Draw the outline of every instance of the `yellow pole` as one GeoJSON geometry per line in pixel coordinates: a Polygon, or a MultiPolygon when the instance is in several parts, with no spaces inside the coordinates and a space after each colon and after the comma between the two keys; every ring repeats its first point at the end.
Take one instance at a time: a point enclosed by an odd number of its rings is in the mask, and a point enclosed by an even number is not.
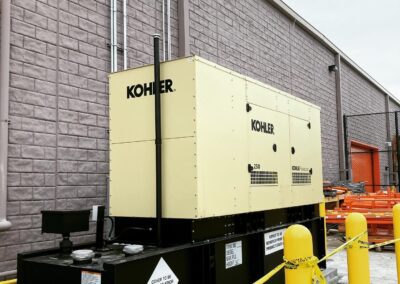
{"type": "Polygon", "coordinates": [[[11,280],[3,281],[0,281],[0,284],[16,284],[17,282],[17,280],[15,279],[11,280]]]}
{"type": "MultiPolygon", "coordinates": [[[[307,260],[313,257],[313,252],[312,237],[310,231],[305,227],[301,225],[292,225],[285,231],[284,238],[284,255],[285,259],[289,261],[302,260],[307,260]]],[[[312,284],[312,267],[298,267],[297,269],[293,269],[285,268],[285,284],[312,284]]]]}
{"type": "MultiPolygon", "coordinates": [[[[368,245],[368,234],[366,233],[360,238],[351,244],[347,249],[347,253],[348,275],[349,284],[370,284],[369,254],[368,245]]],[[[352,213],[348,215],[345,221],[346,232],[346,236],[347,240],[348,240],[362,233],[367,231],[367,222],[365,217],[360,213],[352,213]]]]}
{"type": "MultiPolygon", "coordinates": [[[[394,235],[394,239],[396,239],[400,238],[400,204],[396,204],[393,208],[393,217],[394,235]]],[[[400,284],[400,242],[396,242],[395,244],[396,262],[397,268],[397,272],[398,284],[400,284]]]]}

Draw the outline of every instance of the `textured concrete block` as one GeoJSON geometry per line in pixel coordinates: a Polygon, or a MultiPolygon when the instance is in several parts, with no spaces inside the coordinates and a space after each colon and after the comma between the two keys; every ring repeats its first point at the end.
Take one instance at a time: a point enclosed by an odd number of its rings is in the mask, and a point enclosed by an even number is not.
{"type": "Polygon", "coordinates": [[[35,160],[33,163],[33,172],[46,173],[50,173],[55,172],[56,167],[54,166],[56,165],[55,161],[43,160],[35,160]]]}
{"type": "MultiPolygon", "coordinates": [[[[81,18],[79,18],[79,28],[85,31],[87,31],[94,34],[96,33],[97,25],[94,23],[85,19],[81,18]]],[[[91,6],[93,6],[92,4],[91,6]]]]}
{"type": "Polygon", "coordinates": [[[84,125],[78,124],[74,124],[70,123],[68,126],[68,134],[72,135],[83,136],[87,136],[88,134],[88,127],[84,125]]]}
{"type": "Polygon", "coordinates": [[[24,48],[26,48],[26,49],[40,53],[46,53],[46,43],[42,42],[39,40],[27,37],[25,37],[24,40],[24,48]]]}
{"type": "Polygon", "coordinates": [[[57,197],[60,198],[73,198],[77,196],[77,190],[76,186],[58,186],[57,191],[57,197]]]}
{"type": "Polygon", "coordinates": [[[56,131],[56,123],[54,122],[36,119],[26,118],[22,118],[21,126],[22,130],[39,132],[48,133],[55,133],[56,131]]]}
{"type": "Polygon", "coordinates": [[[88,33],[86,31],[79,28],[73,27],[74,26],[70,26],[68,27],[69,31],[69,36],[80,41],[88,42],[88,33]]]}
{"type": "Polygon", "coordinates": [[[9,187],[8,192],[8,198],[10,201],[25,200],[31,200],[33,195],[32,194],[32,188],[30,187],[9,187]]]}
{"type": "Polygon", "coordinates": [[[89,126],[88,131],[88,136],[90,137],[101,138],[105,138],[107,137],[107,133],[105,128],[89,126]]]}
{"type": "Polygon", "coordinates": [[[96,149],[97,147],[97,140],[94,138],[79,137],[79,140],[78,147],[84,149],[96,149]]]}
{"type": "Polygon", "coordinates": [[[36,200],[43,200],[54,199],[55,197],[55,187],[37,187],[33,188],[33,199],[36,200]]]}
{"type": "Polygon", "coordinates": [[[20,173],[8,173],[7,176],[7,185],[10,186],[18,186],[22,183],[20,183],[21,177],[20,179],[21,175],[20,173]]]}
{"type": "MultiPolygon", "coordinates": [[[[35,133],[34,136],[34,143],[35,145],[46,146],[56,146],[56,135],[51,134],[35,133]]],[[[46,155],[45,156],[47,159],[46,155]]]]}
{"type": "Polygon", "coordinates": [[[35,34],[35,26],[32,25],[28,23],[14,19],[11,19],[11,30],[22,35],[31,36],[35,34]]]}
{"type": "Polygon", "coordinates": [[[21,147],[21,156],[24,158],[32,158],[43,159],[45,155],[45,151],[43,147],[37,146],[32,146],[24,145],[22,146],[21,147]]]}
{"type": "Polygon", "coordinates": [[[52,120],[56,120],[56,109],[36,106],[34,109],[34,114],[35,118],[41,119],[52,120]]]}
{"type": "Polygon", "coordinates": [[[84,113],[79,113],[79,123],[87,125],[91,125],[96,126],[97,124],[97,116],[95,115],[84,113]]]}
{"type": "Polygon", "coordinates": [[[96,197],[97,195],[97,191],[96,186],[86,186],[84,187],[79,187],[77,191],[78,193],[78,197],[96,197]]]}
{"type": "Polygon", "coordinates": [[[88,108],[88,103],[80,100],[70,99],[69,100],[69,109],[71,110],[83,112],[87,112],[88,108]]]}
{"type": "Polygon", "coordinates": [[[59,113],[59,120],[65,122],[78,123],[79,119],[78,120],[79,115],[77,112],[66,110],[59,110],[58,115],[59,113]]]}
{"type": "Polygon", "coordinates": [[[13,87],[28,90],[30,91],[34,89],[35,85],[35,81],[33,78],[29,78],[27,77],[14,74],[11,74],[10,81],[10,85],[13,87]]]}
{"type": "Polygon", "coordinates": [[[9,159],[8,162],[8,171],[11,172],[31,172],[32,170],[32,160],[24,159],[9,159]]]}
{"type": "Polygon", "coordinates": [[[41,93],[52,95],[54,95],[56,92],[56,85],[55,83],[41,80],[35,80],[35,90],[41,93]]]}
{"type": "Polygon", "coordinates": [[[36,38],[39,40],[50,43],[55,44],[57,43],[57,33],[47,30],[39,28],[36,28],[36,38]]]}
{"type": "Polygon", "coordinates": [[[96,173],[96,162],[78,162],[78,172],[83,173],[96,173]]]}
{"type": "Polygon", "coordinates": [[[74,15],[79,16],[77,17],[87,18],[87,13],[88,15],[87,9],[74,3],[70,2],[69,5],[69,12],[74,15]]]}
{"type": "Polygon", "coordinates": [[[21,186],[44,186],[45,184],[45,178],[44,174],[40,173],[25,173],[21,175],[21,186]]]}
{"type": "Polygon", "coordinates": [[[64,160],[76,160],[74,161],[84,160],[84,161],[88,159],[88,154],[86,150],[77,149],[71,148],[63,148],[59,147],[58,150],[58,155],[59,159],[64,160]]]}
{"type": "Polygon", "coordinates": [[[68,173],[73,173],[78,171],[78,166],[77,168],[78,162],[74,161],[70,161],[62,160],[63,161],[58,161],[58,172],[63,173],[63,172],[68,173]]]}
{"type": "Polygon", "coordinates": [[[61,35],[60,38],[60,46],[74,50],[78,50],[78,40],[74,39],[64,35],[61,35]]]}

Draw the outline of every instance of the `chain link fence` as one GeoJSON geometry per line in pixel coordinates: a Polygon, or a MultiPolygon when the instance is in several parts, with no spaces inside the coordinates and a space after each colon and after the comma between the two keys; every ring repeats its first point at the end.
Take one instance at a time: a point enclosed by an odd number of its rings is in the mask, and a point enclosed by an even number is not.
{"type": "Polygon", "coordinates": [[[392,186],[399,188],[400,170],[398,163],[399,159],[399,146],[398,144],[400,112],[384,112],[382,113],[376,113],[352,115],[344,116],[344,129],[345,149],[346,167],[347,179],[353,182],[364,182],[366,191],[373,192],[386,189],[392,186]]]}

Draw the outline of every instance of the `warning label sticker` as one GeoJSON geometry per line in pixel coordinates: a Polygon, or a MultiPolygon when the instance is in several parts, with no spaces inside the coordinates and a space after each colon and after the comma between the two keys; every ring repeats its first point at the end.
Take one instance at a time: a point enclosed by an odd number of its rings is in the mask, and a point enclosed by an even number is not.
{"type": "Polygon", "coordinates": [[[81,274],[81,284],[101,284],[101,273],[92,272],[88,271],[82,271],[81,274]]]}
{"type": "Polygon", "coordinates": [[[148,284],[176,284],[180,281],[168,265],[163,258],[160,258],[160,259],[156,267],[147,283],[148,284]]]}
{"type": "Polygon", "coordinates": [[[237,266],[242,264],[242,241],[236,241],[238,242],[228,243],[225,246],[225,255],[226,265],[226,269],[237,266]]]}
{"type": "Polygon", "coordinates": [[[264,237],[265,247],[265,255],[268,255],[283,249],[283,236],[286,229],[283,229],[279,230],[265,233],[264,237]]]}

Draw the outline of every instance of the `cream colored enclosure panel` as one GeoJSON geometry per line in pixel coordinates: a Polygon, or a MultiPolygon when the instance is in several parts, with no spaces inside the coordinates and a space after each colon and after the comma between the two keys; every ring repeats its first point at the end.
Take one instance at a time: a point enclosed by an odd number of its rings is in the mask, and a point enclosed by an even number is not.
{"type": "Polygon", "coordinates": [[[204,217],[217,216],[241,213],[249,211],[248,197],[247,148],[247,129],[245,87],[245,80],[210,64],[198,62],[196,72],[197,134],[198,151],[197,155],[199,187],[198,191],[199,197],[199,216],[204,217]]]}
{"type": "MultiPolygon", "coordinates": [[[[138,217],[155,217],[155,202],[156,198],[155,191],[155,150],[154,141],[147,141],[145,142],[140,142],[117,144],[112,145],[110,155],[111,164],[110,175],[110,205],[111,215],[115,216],[138,217]]],[[[196,218],[196,179],[195,156],[196,148],[194,138],[182,138],[180,139],[164,139],[162,148],[163,150],[163,193],[162,197],[163,209],[163,217],[168,218],[196,218]]]]}
{"type": "Polygon", "coordinates": [[[294,200],[294,204],[300,205],[309,203],[310,201],[317,202],[322,202],[322,168],[320,138],[319,111],[314,108],[309,108],[309,120],[305,120],[294,117],[290,117],[290,146],[292,147],[291,162],[291,168],[289,169],[291,173],[292,191],[291,195],[294,200]]]}
{"type": "MultiPolygon", "coordinates": [[[[154,79],[154,71],[153,66],[146,66],[140,68],[128,70],[110,75],[110,137],[111,143],[122,143],[136,141],[141,141],[154,139],[155,135],[154,118],[154,95],[152,95],[152,86],[154,79]]],[[[195,127],[194,120],[195,116],[194,81],[194,63],[192,57],[161,64],[161,75],[162,85],[161,89],[162,125],[162,138],[169,138],[194,136],[195,127]]]]}
{"type": "MultiPolygon", "coordinates": [[[[164,92],[161,96],[162,103],[163,217],[193,219],[236,214],[322,202],[322,171],[319,108],[268,86],[197,57],[191,57],[163,63],[161,67],[161,78],[164,82],[164,92]],[[249,166],[255,171],[276,172],[277,179],[274,183],[253,184],[249,166]],[[248,113],[247,103],[252,107],[248,113]],[[291,155],[291,146],[296,151],[291,155]]],[[[153,65],[110,74],[110,208],[113,216],[139,217],[155,217],[155,164],[154,125],[154,98],[149,87],[153,80],[153,65]],[[140,94],[140,87],[135,92],[135,86],[146,84],[148,94],[140,94]]],[[[270,181],[275,176],[269,174],[270,181]]]]}
{"type": "Polygon", "coordinates": [[[285,114],[265,108],[250,104],[251,109],[248,113],[248,127],[249,145],[248,149],[249,153],[249,165],[251,172],[248,173],[250,204],[251,211],[257,211],[285,207],[290,206],[290,199],[288,195],[290,188],[290,176],[287,168],[290,163],[289,130],[289,116],[285,114]]]}
{"type": "Polygon", "coordinates": [[[246,81],[246,90],[247,102],[251,104],[266,108],[273,110],[277,110],[278,108],[278,93],[272,89],[267,88],[263,85],[262,84],[258,84],[252,81],[246,81]]]}
{"type": "Polygon", "coordinates": [[[294,117],[300,118],[306,120],[310,120],[310,112],[313,110],[319,110],[319,108],[310,106],[310,104],[305,104],[302,100],[295,98],[293,98],[288,101],[289,103],[289,114],[294,117]]]}

